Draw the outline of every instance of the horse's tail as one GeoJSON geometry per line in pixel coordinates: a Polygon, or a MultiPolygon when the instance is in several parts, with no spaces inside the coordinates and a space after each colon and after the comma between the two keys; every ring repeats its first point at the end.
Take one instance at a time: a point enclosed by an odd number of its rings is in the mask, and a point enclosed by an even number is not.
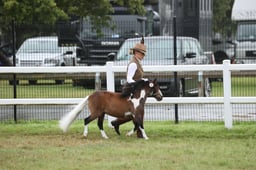
{"type": "Polygon", "coordinates": [[[66,132],[71,124],[76,118],[85,106],[87,103],[88,97],[90,96],[88,96],[84,98],[74,109],[64,116],[63,116],[59,122],[59,127],[64,131],[62,132],[66,132]]]}

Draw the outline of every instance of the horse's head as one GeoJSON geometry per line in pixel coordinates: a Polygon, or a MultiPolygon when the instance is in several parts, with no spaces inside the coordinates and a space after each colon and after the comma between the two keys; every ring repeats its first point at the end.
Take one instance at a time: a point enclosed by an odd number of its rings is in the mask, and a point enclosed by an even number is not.
{"type": "Polygon", "coordinates": [[[151,96],[155,98],[156,98],[157,101],[161,101],[163,97],[162,93],[158,84],[156,80],[156,79],[152,81],[150,80],[146,80],[142,79],[133,83],[127,84],[123,89],[121,95],[121,97],[129,97],[136,98],[140,97],[144,98],[141,94],[142,90],[144,90],[146,96],[151,96]]]}
{"type": "Polygon", "coordinates": [[[157,101],[161,101],[163,97],[162,93],[156,79],[152,80],[154,81],[149,80],[148,83],[148,88],[147,86],[149,95],[150,96],[154,97],[157,101]]]}

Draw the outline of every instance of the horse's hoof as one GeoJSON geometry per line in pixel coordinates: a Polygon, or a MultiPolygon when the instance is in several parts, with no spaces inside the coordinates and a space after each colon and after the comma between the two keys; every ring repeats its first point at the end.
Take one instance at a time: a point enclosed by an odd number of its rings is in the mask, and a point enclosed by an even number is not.
{"type": "Polygon", "coordinates": [[[102,136],[104,139],[108,139],[108,137],[105,132],[106,131],[102,130],[100,131],[102,136]]]}
{"type": "Polygon", "coordinates": [[[132,130],[128,132],[127,131],[126,136],[130,136],[135,132],[132,130]]]}
{"type": "Polygon", "coordinates": [[[83,133],[83,137],[86,138],[87,138],[87,133],[83,133]]]}
{"type": "Polygon", "coordinates": [[[141,130],[138,129],[137,132],[137,137],[139,138],[143,138],[143,136],[141,130]]]}
{"type": "Polygon", "coordinates": [[[120,135],[120,132],[118,127],[116,128],[115,126],[115,130],[118,135],[120,135]]]}
{"type": "Polygon", "coordinates": [[[146,137],[141,137],[137,136],[138,139],[143,139],[148,140],[150,138],[146,137]]]}

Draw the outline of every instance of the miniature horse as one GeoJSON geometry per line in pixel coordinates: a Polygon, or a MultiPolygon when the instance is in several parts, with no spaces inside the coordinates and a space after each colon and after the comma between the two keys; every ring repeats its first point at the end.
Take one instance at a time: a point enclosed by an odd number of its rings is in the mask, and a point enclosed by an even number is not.
{"type": "Polygon", "coordinates": [[[83,135],[86,137],[88,133],[88,124],[92,121],[98,118],[98,126],[100,130],[102,137],[107,139],[108,137],[103,129],[103,123],[105,114],[107,114],[119,118],[124,118],[132,115],[132,119],[135,126],[134,129],[127,134],[130,135],[140,128],[144,139],[148,139],[148,138],[144,130],[143,124],[143,120],[141,115],[144,114],[144,105],[148,96],[154,97],[157,101],[161,101],[163,96],[160,90],[156,78],[154,81],[146,80],[140,80],[134,83],[130,84],[129,90],[126,90],[121,93],[117,93],[106,91],[97,91],[83,99],[75,108],[61,119],[59,123],[60,128],[65,132],[66,132],[71,124],[79,114],[88,102],[88,107],[91,114],[86,118],[84,120],[84,131],[83,135]]]}

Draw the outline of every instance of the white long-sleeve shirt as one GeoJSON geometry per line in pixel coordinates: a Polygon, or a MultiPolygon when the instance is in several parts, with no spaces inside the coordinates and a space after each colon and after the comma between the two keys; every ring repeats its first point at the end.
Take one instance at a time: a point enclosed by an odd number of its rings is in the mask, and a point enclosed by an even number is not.
{"type": "Polygon", "coordinates": [[[130,83],[135,82],[135,80],[133,78],[137,69],[137,67],[136,63],[130,63],[127,70],[127,82],[130,83]]]}

